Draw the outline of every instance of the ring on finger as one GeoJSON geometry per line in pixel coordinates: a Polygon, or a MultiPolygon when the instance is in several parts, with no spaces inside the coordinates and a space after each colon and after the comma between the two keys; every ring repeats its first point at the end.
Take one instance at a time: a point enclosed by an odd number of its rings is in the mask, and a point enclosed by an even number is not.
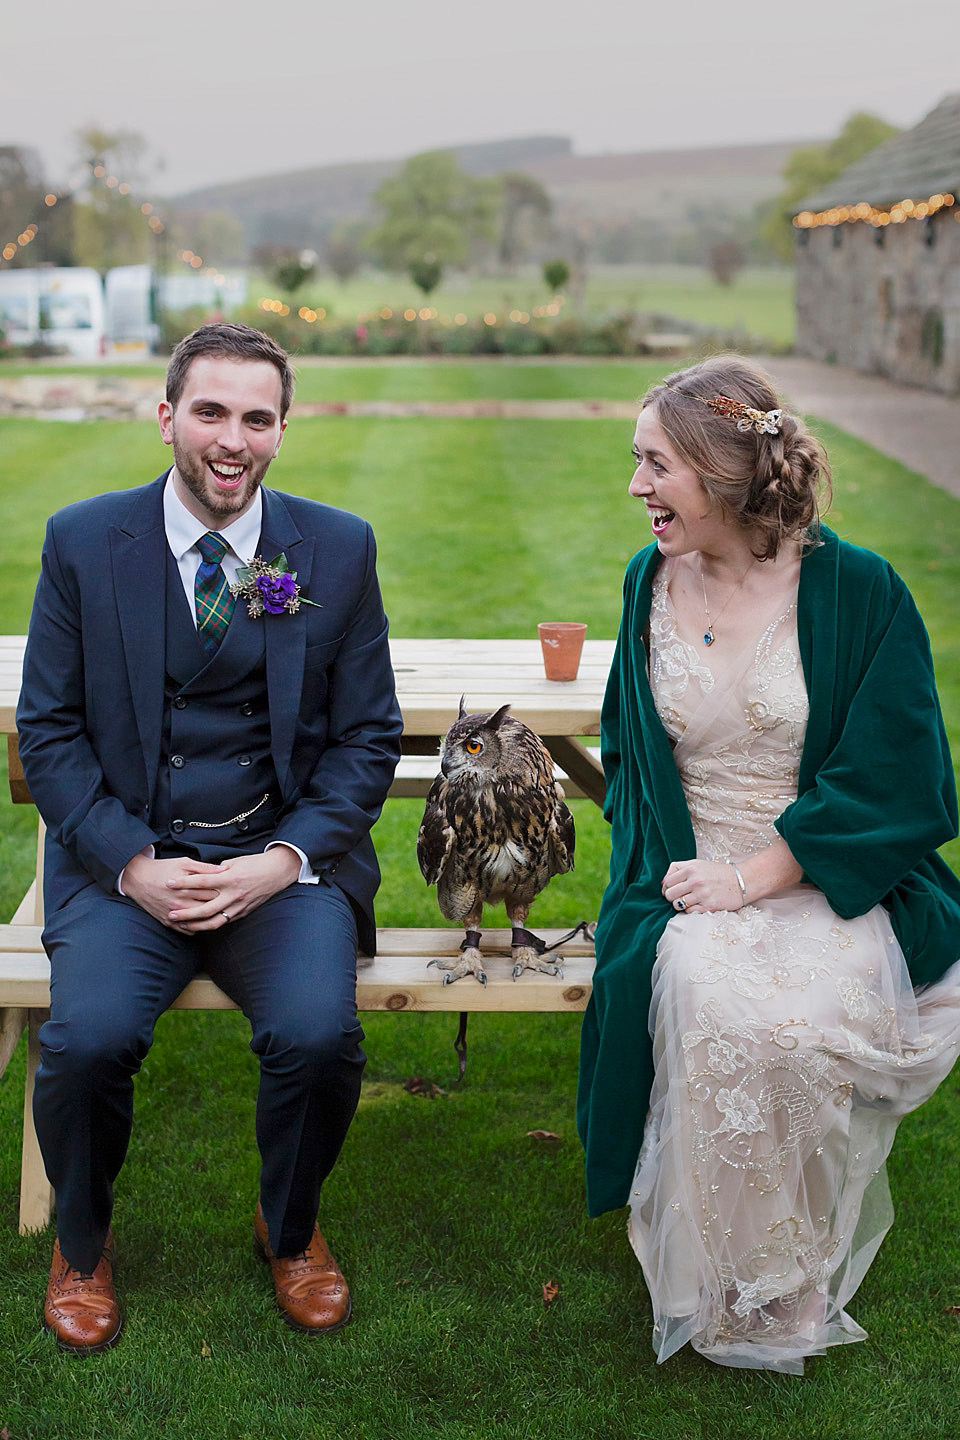
{"type": "Polygon", "coordinates": [[[226,912],[221,912],[222,917],[225,921],[229,923],[232,917],[226,912]]]}
{"type": "Polygon", "coordinates": [[[685,900],[681,897],[674,902],[675,909],[682,912],[687,909],[685,900]]]}

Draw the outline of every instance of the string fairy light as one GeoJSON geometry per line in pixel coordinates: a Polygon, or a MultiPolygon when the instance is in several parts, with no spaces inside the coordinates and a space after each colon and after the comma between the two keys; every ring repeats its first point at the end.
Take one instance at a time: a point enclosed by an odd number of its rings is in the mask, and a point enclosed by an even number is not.
{"type": "MultiPolygon", "coordinates": [[[[108,173],[104,164],[95,164],[72,179],[64,193],[48,192],[44,197],[44,205],[49,212],[64,198],[71,198],[91,179],[101,182],[106,188],[124,196],[132,195],[134,188],[130,182],[108,173]]],[[[219,285],[226,284],[226,277],[217,266],[206,264],[203,258],[191,250],[180,250],[176,257],[192,270],[201,271],[219,285]]],[[[19,251],[35,239],[42,222],[42,216],[40,222],[33,222],[13,240],[6,243],[0,251],[2,261],[11,262],[19,251]]],[[[168,228],[157,212],[153,202],[144,199],[139,206],[139,212],[154,235],[159,237],[168,228]]]]}
{"type": "MultiPolygon", "coordinates": [[[[904,223],[909,220],[929,218],[942,210],[955,206],[955,195],[945,192],[937,192],[925,200],[904,199],[884,210],[863,201],[855,205],[834,207],[820,212],[802,211],[794,217],[792,223],[795,228],[805,230],[848,223],[865,223],[875,228],[904,223]]],[[[954,219],[960,219],[960,209],[954,213],[954,219]]]]}
{"type": "MultiPolygon", "coordinates": [[[[466,325],[470,322],[466,312],[458,312],[452,316],[440,314],[436,308],[427,306],[417,309],[409,307],[401,312],[385,306],[370,312],[361,312],[354,317],[356,325],[367,325],[372,320],[402,320],[409,324],[439,319],[442,324],[466,325]]],[[[530,312],[514,309],[503,319],[491,310],[478,317],[479,322],[489,327],[505,324],[526,325],[532,320],[560,314],[565,297],[559,296],[547,306],[536,307],[530,312]]],[[[277,297],[263,296],[256,302],[261,312],[284,318],[291,316],[291,306],[277,297]]],[[[322,307],[313,308],[305,305],[296,310],[297,317],[309,324],[316,324],[328,318],[328,311],[322,307]]],[[[199,259],[189,251],[181,251],[177,257],[192,265],[199,259]]]]}
{"type": "MultiPolygon", "coordinates": [[[[49,192],[44,196],[44,206],[51,211],[63,198],[74,195],[90,178],[101,182],[108,189],[126,196],[132,194],[134,188],[129,182],[109,173],[103,163],[98,163],[72,180],[64,194],[49,192]]],[[[226,277],[217,267],[205,264],[203,257],[189,249],[180,249],[176,258],[194,272],[200,271],[219,285],[226,283],[226,277]]],[[[13,261],[19,250],[31,243],[39,231],[39,223],[34,221],[0,249],[0,263],[13,261]]],[[[549,305],[534,308],[532,313],[515,309],[509,312],[510,324],[527,324],[532,319],[558,315],[564,302],[564,296],[557,296],[549,305]]],[[[155,235],[165,232],[166,225],[156,213],[154,204],[147,199],[139,204],[139,211],[155,235]]],[[[419,310],[409,307],[401,313],[407,323],[436,320],[440,314],[433,306],[424,306],[419,310]]],[[[258,303],[258,308],[265,313],[272,313],[284,318],[290,316],[290,308],[284,301],[264,296],[258,303]]],[[[307,324],[316,324],[328,318],[324,307],[301,306],[296,314],[307,324]]],[[[372,317],[387,321],[394,318],[394,311],[385,305],[371,316],[364,314],[357,315],[357,324],[366,324],[372,317]]],[[[501,323],[494,312],[486,312],[481,319],[484,324],[491,327],[501,323]]],[[[469,323],[467,314],[458,311],[453,318],[455,324],[462,325],[469,323]]],[[[440,317],[443,323],[449,323],[449,316],[440,317]]]]}
{"type": "MultiPolygon", "coordinates": [[[[62,200],[71,198],[91,179],[102,182],[106,188],[125,196],[132,194],[133,186],[128,182],[108,173],[102,164],[90,166],[72,179],[63,193],[49,192],[43,196],[43,204],[48,212],[53,210],[62,200]]],[[[42,216],[31,222],[17,237],[6,242],[0,250],[1,260],[9,263],[16,258],[18,251],[29,245],[36,236],[46,216],[42,216]]],[[[156,212],[152,202],[144,201],[139,208],[151,231],[158,236],[165,231],[166,225],[156,212]]]]}

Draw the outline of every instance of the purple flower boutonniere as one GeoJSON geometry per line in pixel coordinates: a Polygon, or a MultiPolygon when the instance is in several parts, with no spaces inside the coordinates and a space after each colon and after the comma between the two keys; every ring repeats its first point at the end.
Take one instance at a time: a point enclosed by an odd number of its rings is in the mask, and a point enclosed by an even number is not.
{"type": "Polygon", "coordinates": [[[229,587],[235,598],[246,600],[249,617],[257,618],[264,613],[279,615],[285,612],[293,614],[303,605],[313,605],[317,608],[323,608],[302,595],[296,581],[296,572],[290,572],[285,555],[281,554],[268,563],[258,556],[237,570],[237,580],[229,587]]]}

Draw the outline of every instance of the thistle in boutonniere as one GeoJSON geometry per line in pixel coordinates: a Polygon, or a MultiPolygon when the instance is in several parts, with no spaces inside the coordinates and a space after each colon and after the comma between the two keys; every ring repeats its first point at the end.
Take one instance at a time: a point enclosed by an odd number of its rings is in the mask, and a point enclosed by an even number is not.
{"type": "Polygon", "coordinates": [[[285,612],[293,614],[303,605],[321,606],[301,595],[300,588],[296,582],[296,572],[290,572],[285,554],[281,554],[268,563],[258,556],[237,570],[237,580],[229,586],[235,598],[246,600],[249,617],[257,618],[264,613],[279,615],[285,612]]]}

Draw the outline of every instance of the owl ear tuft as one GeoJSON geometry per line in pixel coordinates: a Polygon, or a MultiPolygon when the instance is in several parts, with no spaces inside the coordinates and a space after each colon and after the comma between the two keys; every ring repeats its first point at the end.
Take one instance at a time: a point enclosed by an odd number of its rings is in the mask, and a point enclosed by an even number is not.
{"type": "Polygon", "coordinates": [[[458,719],[462,719],[467,712],[465,701],[465,695],[461,695],[459,705],[459,712],[458,719]]]}
{"type": "Polygon", "coordinates": [[[508,703],[502,706],[494,713],[490,717],[486,724],[486,728],[493,730],[497,730],[507,715],[511,705],[508,703]]]}

